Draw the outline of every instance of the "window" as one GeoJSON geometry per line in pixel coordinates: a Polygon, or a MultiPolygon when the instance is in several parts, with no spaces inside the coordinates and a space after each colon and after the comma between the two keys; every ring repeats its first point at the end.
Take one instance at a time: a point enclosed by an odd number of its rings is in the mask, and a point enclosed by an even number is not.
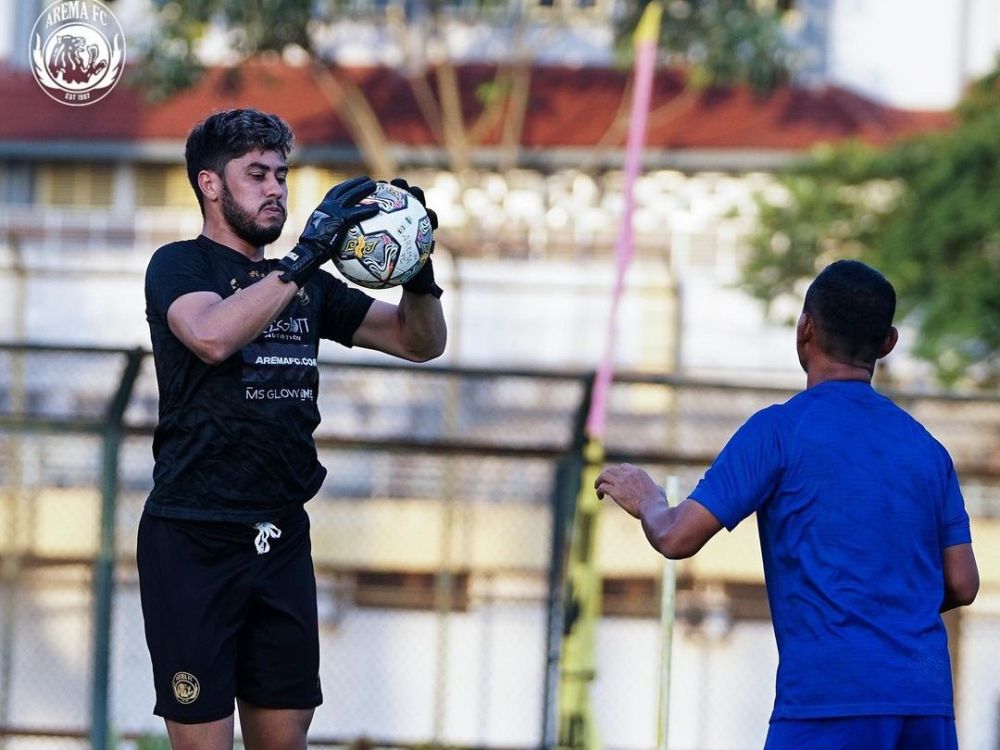
{"type": "Polygon", "coordinates": [[[47,164],[41,166],[37,173],[37,192],[39,203],[44,205],[59,206],[111,207],[113,197],[113,167],[109,164],[47,164]]]}
{"type": "Polygon", "coordinates": [[[23,162],[11,161],[0,164],[0,202],[9,205],[31,204],[33,195],[33,169],[30,162],[23,162]]]}
{"type": "Polygon", "coordinates": [[[332,170],[326,167],[302,166],[292,164],[287,179],[289,208],[293,211],[297,211],[305,215],[311,212],[333,186],[352,176],[351,173],[332,170]]]}
{"type": "Polygon", "coordinates": [[[183,166],[171,165],[141,165],[137,171],[137,203],[139,207],[161,208],[197,208],[197,200],[188,181],[186,170],[183,166]]]}
{"type": "Polygon", "coordinates": [[[611,0],[523,0],[523,7],[530,13],[535,13],[537,17],[549,17],[553,14],[570,16],[577,15],[600,19],[611,19],[615,5],[611,0]]]}
{"type": "Polygon", "coordinates": [[[360,607],[396,609],[412,609],[433,610],[445,603],[450,611],[467,611],[469,604],[469,573],[457,572],[452,575],[450,589],[446,602],[440,602],[439,582],[435,573],[392,571],[357,571],[355,580],[354,605],[360,607]]]}

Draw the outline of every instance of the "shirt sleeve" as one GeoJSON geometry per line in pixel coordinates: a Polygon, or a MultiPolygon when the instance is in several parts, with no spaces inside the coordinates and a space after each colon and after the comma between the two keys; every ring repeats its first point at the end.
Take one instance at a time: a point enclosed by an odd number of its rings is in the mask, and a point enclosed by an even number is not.
{"type": "Polygon", "coordinates": [[[949,456],[945,484],[945,489],[943,510],[939,532],[942,548],[962,544],[971,543],[970,519],[964,505],[964,501],[953,464],[949,456]]]}
{"type": "Polygon", "coordinates": [[[332,340],[346,347],[353,346],[353,336],[363,321],[374,299],[360,290],[349,287],[342,281],[325,271],[319,270],[316,274],[317,281],[321,285],[322,297],[322,308],[320,318],[320,338],[332,340]]]}
{"type": "Polygon", "coordinates": [[[755,414],[734,434],[690,496],[713,514],[730,532],[745,518],[759,509],[774,493],[783,472],[783,458],[775,416],[772,407],[755,414]]]}
{"type": "Polygon", "coordinates": [[[203,254],[193,243],[178,243],[161,247],[153,255],[146,270],[145,289],[148,312],[156,313],[164,319],[171,304],[178,298],[188,293],[202,291],[216,292],[212,285],[211,275],[203,254]]]}

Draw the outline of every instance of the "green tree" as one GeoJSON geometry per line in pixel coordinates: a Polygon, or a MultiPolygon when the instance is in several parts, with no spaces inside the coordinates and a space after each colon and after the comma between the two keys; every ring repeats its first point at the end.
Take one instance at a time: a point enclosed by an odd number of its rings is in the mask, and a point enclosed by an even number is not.
{"type": "MultiPolygon", "coordinates": [[[[659,42],[666,66],[687,70],[689,87],[695,90],[744,84],[764,96],[788,80],[790,70],[794,64],[794,54],[783,30],[783,23],[789,16],[791,3],[760,0],[666,0],[659,42]]],[[[629,40],[645,8],[653,0],[639,0],[628,4],[617,25],[618,48],[620,56],[627,57],[631,49],[629,40]]]]}
{"type": "MultiPolygon", "coordinates": [[[[763,98],[788,80],[797,60],[784,29],[787,19],[794,16],[788,0],[648,0],[627,1],[615,28],[617,57],[621,65],[631,64],[632,37],[647,6],[652,2],[664,2],[664,7],[658,43],[662,67],[682,71],[685,76],[685,88],[676,96],[652,109],[649,115],[650,123],[663,122],[693,104],[707,89],[746,86],[763,98]]],[[[630,120],[631,91],[625,91],[611,124],[583,165],[585,170],[609,149],[624,143],[630,120]]]]}
{"type": "MultiPolygon", "coordinates": [[[[422,115],[449,156],[451,169],[460,174],[470,166],[470,153],[489,132],[500,132],[501,169],[517,166],[521,133],[529,101],[532,56],[527,29],[557,34],[560,23],[568,22],[555,7],[546,7],[544,15],[527,13],[519,0],[374,2],[365,10],[346,0],[153,0],[155,27],[140,46],[141,62],[132,81],[154,98],[163,98],[195,84],[205,70],[199,52],[208,40],[223,41],[231,53],[230,72],[238,80],[241,64],[256,57],[304,53],[320,92],[335,107],[373,173],[384,176],[397,171],[383,130],[364,94],[334,65],[332,50],[321,42],[323,31],[339,19],[363,20],[374,25],[406,55],[405,70],[422,115]],[[488,21],[513,30],[509,59],[500,64],[493,80],[479,88],[482,111],[472,123],[463,121],[456,70],[445,52],[445,25],[457,19],[488,21]]],[[[787,3],[760,0],[672,0],[667,3],[661,40],[665,64],[689,70],[690,91],[651,114],[654,118],[667,116],[698,89],[744,82],[763,94],[786,79],[790,56],[779,25],[787,3]]],[[[630,49],[632,31],[649,0],[631,0],[616,28],[620,50],[630,49]]],[[[599,147],[617,145],[624,139],[629,115],[630,92],[624,92],[616,121],[599,147]]]]}
{"type": "Polygon", "coordinates": [[[906,140],[882,149],[855,143],[820,148],[779,178],[780,189],[760,197],[760,224],[744,274],[745,288],[768,305],[785,294],[801,295],[803,284],[830,261],[846,257],[858,258],[881,269],[897,288],[900,316],[915,325],[920,335],[914,353],[933,363],[941,381],[952,384],[963,378],[983,385],[995,383],[1000,370],[1000,58],[996,70],[974,84],[955,111],[955,124],[949,130],[906,140]]]}
{"type": "Polygon", "coordinates": [[[238,83],[242,64],[250,60],[291,54],[306,60],[318,89],[342,119],[373,174],[389,177],[398,171],[382,127],[364,93],[335,63],[333,50],[322,42],[323,32],[339,20],[367,21],[408,58],[403,66],[423,117],[449,155],[452,169],[460,174],[470,166],[470,152],[493,128],[499,128],[508,166],[515,166],[528,99],[530,52],[522,42],[526,19],[501,0],[481,0],[460,5],[431,0],[402,3],[372,3],[366,10],[344,0],[193,0],[153,0],[154,27],[140,45],[140,63],[131,81],[154,99],[163,99],[195,84],[205,71],[202,52],[205,43],[222,41],[229,53],[229,74],[238,83]],[[441,42],[443,22],[460,11],[504,23],[513,29],[512,61],[499,66],[492,84],[481,89],[482,110],[475,122],[464,122],[456,71],[441,42]]]}

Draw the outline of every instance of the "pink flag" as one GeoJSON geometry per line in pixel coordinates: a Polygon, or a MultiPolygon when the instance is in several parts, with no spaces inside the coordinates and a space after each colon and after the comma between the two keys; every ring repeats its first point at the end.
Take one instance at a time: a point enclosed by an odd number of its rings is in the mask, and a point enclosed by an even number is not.
{"type": "Polygon", "coordinates": [[[633,254],[634,186],[640,169],[650,103],[662,8],[659,2],[651,2],[646,8],[634,35],[635,55],[633,97],[625,160],[624,199],[624,210],[616,252],[616,274],[607,329],[604,355],[597,371],[586,427],[588,438],[602,440],[606,429],[607,397],[613,375],[619,304],[624,285],[624,279],[633,254]]]}

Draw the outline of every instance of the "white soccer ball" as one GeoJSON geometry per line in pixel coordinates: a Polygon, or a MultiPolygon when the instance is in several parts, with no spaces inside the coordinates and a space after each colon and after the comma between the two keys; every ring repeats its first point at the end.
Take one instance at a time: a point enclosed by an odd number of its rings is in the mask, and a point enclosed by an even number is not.
{"type": "Polygon", "coordinates": [[[380,213],[349,228],[332,259],[341,274],[347,279],[361,286],[377,289],[395,286],[410,280],[420,269],[430,254],[432,246],[432,227],[426,210],[411,193],[381,180],[372,195],[362,200],[361,204],[376,203],[380,213]]]}

